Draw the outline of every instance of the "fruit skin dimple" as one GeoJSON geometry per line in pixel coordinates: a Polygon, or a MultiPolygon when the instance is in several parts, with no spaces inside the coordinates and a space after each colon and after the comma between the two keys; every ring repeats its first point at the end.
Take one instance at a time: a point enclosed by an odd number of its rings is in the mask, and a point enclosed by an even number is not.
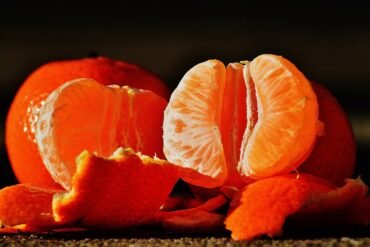
{"type": "Polygon", "coordinates": [[[35,129],[39,111],[43,102],[50,93],[65,82],[81,77],[92,78],[105,85],[112,84],[126,85],[151,90],[166,98],[169,96],[169,91],[164,82],[160,80],[157,76],[136,65],[120,61],[116,61],[104,57],[90,58],[51,62],[44,65],[34,71],[23,83],[13,101],[9,110],[6,122],[5,138],[8,155],[14,172],[20,183],[29,183],[51,188],[60,188],[59,184],[52,180],[43,164],[34,139],[35,129]]]}

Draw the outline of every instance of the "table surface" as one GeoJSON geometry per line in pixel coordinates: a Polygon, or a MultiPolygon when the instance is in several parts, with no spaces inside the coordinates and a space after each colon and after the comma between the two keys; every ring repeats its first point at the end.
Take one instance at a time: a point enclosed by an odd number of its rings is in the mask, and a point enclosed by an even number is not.
{"type": "Polygon", "coordinates": [[[3,236],[0,240],[0,246],[15,246],[19,245],[26,246],[118,246],[198,246],[272,246],[276,247],[281,246],[294,246],[298,247],[303,246],[351,246],[370,246],[370,237],[354,238],[345,237],[335,238],[300,239],[278,239],[274,240],[268,239],[259,239],[251,241],[234,241],[226,237],[193,237],[171,238],[98,238],[68,239],[50,238],[37,235],[30,235],[26,236],[22,235],[13,235],[9,236],[3,236]]]}
{"type": "Polygon", "coordinates": [[[171,233],[151,228],[146,228],[130,229],[125,231],[111,232],[50,232],[42,234],[6,234],[0,235],[0,246],[15,246],[19,245],[26,246],[110,246],[114,245],[123,246],[217,246],[295,246],[370,246],[370,227],[352,227],[346,229],[342,228],[334,229],[335,228],[317,230],[311,229],[303,230],[285,229],[283,236],[277,238],[271,239],[267,237],[263,237],[250,241],[235,241],[230,239],[228,232],[222,232],[215,234],[184,235],[171,233]]]}

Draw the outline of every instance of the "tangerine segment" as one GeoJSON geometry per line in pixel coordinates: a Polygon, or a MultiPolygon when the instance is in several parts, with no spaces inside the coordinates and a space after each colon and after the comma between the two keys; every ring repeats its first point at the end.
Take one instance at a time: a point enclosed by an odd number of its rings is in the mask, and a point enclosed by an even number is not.
{"type": "Polygon", "coordinates": [[[20,184],[12,186],[6,187],[0,191],[0,225],[13,226],[24,224],[40,227],[53,226],[57,225],[53,218],[52,207],[52,201],[53,195],[60,191],[47,189],[25,184],[20,184]]]}
{"type": "Polygon", "coordinates": [[[115,86],[106,87],[91,79],[77,79],[64,84],[48,96],[41,110],[36,132],[36,139],[41,156],[52,177],[66,189],[71,188],[71,180],[76,168],[74,159],[83,149],[104,157],[108,157],[117,147],[132,147],[137,151],[150,155],[157,155],[163,158],[162,147],[162,128],[163,112],[167,102],[162,98],[149,91],[115,86]]]}
{"type": "Polygon", "coordinates": [[[183,179],[190,183],[206,187],[214,187],[222,185],[227,176],[227,171],[224,151],[221,138],[220,126],[222,117],[221,107],[226,78],[226,70],[224,64],[217,60],[209,60],[195,66],[186,73],[173,93],[164,114],[163,130],[164,152],[167,158],[171,163],[193,169],[197,172],[183,174],[183,179]]]}
{"type": "Polygon", "coordinates": [[[54,216],[56,221],[66,223],[78,221],[84,226],[91,228],[120,228],[133,226],[142,224],[146,224],[151,221],[154,214],[159,212],[160,208],[165,202],[175,184],[178,179],[178,171],[177,167],[163,160],[156,158],[153,159],[147,156],[136,153],[130,148],[126,149],[118,148],[109,159],[106,159],[93,155],[86,151],[82,152],[76,160],[77,165],[77,169],[72,182],[72,189],[68,192],[63,192],[56,195],[53,200],[53,208],[54,216]]]}
{"type": "Polygon", "coordinates": [[[298,167],[307,157],[312,149],[316,137],[318,117],[318,105],[316,96],[309,82],[299,70],[290,62],[282,57],[274,55],[260,55],[249,64],[249,70],[246,68],[246,73],[250,72],[250,79],[246,75],[246,80],[251,79],[254,84],[257,103],[258,115],[258,120],[252,130],[247,127],[243,141],[239,168],[242,175],[254,178],[261,178],[289,172],[298,167]]]}

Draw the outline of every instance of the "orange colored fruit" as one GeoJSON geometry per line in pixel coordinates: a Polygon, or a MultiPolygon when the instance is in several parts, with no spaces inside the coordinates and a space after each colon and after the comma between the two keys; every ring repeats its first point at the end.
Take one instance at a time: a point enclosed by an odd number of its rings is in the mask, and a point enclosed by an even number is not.
{"type": "Polygon", "coordinates": [[[183,179],[190,183],[204,187],[217,187],[225,184],[239,187],[253,179],[258,179],[275,175],[288,173],[296,169],[307,157],[311,152],[318,130],[318,106],[316,96],[309,82],[299,70],[290,62],[282,57],[274,55],[260,55],[251,62],[229,64],[226,69],[223,63],[217,60],[210,60],[195,66],[186,73],[172,95],[165,111],[163,127],[164,131],[164,153],[170,162],[187,168],[191,168],[196,172],[181,175],[183,179]],[[241,178],[245,179],[244,183],[241,178]]]}
{"type": "Polygon", "coordinates": [[[46,187],[59,187],[55,181],[53,181],[45,168],[39,155],[34,136],[41,106],[48,95],[54,90],[65,82],[78,78],[91,78],[96,80],[105,85],[111,84],[126,85],[137,88],[141,88],[151,90],[166,98],[169,96],[169,91],[164,82],[160,80],[157,76],[136,65],[101,57],[97,58],[89,58],[74,60],[60,61],[48,63],[37,69],[28,77],[19,90],[11,105],[6,122],[6,144],[9,158],[14,172],[16,176],[21,183],[29,183],[46,187]]]}
{"type": "Polygon", "coordinates": [[[353,223],[364,224],[361,221],[351,222],[354,210],[359,208],[358,205],[366,205],[364,204],[367,188],[360,180],[348,180],[344,186],[337,189],[333,185],[322,179],[306,174],[301,174],[298,176],[294,174],[278,176],[260,180],[247,186],[236,195],[232,203],[225,221],[226,228],[232,232],[232,238],[236,240],[249,240],[259,236],[266,235],[272,237],[282,233],[282,228],[288,216],[295,218],[301,225],[308,224],[308,221],[314,221],[318,224],[326,224],[329,220],[331,224],[353,223]]]}
{"type": "Polygon", "coordinates": [[[54,217],[57,222],[64,223],[71,223],[77,221],[87,228],[98,228],[102,229],[121,228],[151,223],[155,215],[160,212],[160,208],[165,202],[178,179],[178,171],[177,167],[165,161],[135,153],[132,149],[124,149],[120,148],[108,159],[95,156],[86,151],[82,152],[76,160],[77,166],[77,170],[73,177],[70,191],[61,193],[55,196],[53,202],[53,207],[54,217]]]}
{"type": "Polygon", "coordinates": [[[40,227],[56,226],[58,224],[53,220],[52,203],[53,194],[60,191],[54,190],[50,190],[30,185],[22,184],[6,187],[0,191],[0,225],[13,226],[24,224],[40,227]]]}
{"type": "Polygon", "coordinates": [[[299,170],[303,172],[309,173],[320,177],[338,185],[343,185],[346,178],[352,177],[354,171],[356,160],[356,145],[354,136],[350,122],[346,114],[334,96],[323,86],[317,83],[312,83],[315,92],[317,96],[319,107],[319,118],[324,124],[324,130],[323,134],[317,137],[313,150],[307,160],[300,166],[299,170]]]}
{"type": "Polygon", "coordinates": [[[161,97],[150,91],[116,86],[107,87],[91,79],[77,79],[66,83],[52,92],[44,102],[40,112],[35,135],[41,157],[53,179],[67,189],[71,189],[71,179],[76,169],[75,158],[83,149],[103,157],[108,157],[119,147],[132,147],[135,151],[152,156],[163,157],[162,148],[162,130],[163,112],[167,102],[161,97]]]}

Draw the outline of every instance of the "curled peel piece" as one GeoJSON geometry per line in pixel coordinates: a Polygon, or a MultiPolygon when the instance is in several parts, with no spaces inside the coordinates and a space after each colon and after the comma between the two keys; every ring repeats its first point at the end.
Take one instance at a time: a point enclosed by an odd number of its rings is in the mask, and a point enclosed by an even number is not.
{"type": "Polygon", "coordinates": [[[68,192],[63,192],[56,195],[53,200],[53,210],[56,222],[79,222],[84,226],[91,228],[122,228],[151,223],[154,214],[158,212],[166,200],[172,189],[178,179],[178,171],[176,167],[165,161],[138,154],[131,149],[124,149],[120,148],[108,159],[101,158],[91,154],[86,151],[81,153],[77,159],[77,169],[72,181],[72,189],[68,192]]]}
{"type": "Polygon", "coordinates": [[[307,219],[312,222],[316,222],[332,224],[338,223],[353,224],[365,224],[364,220],[361,222],[357,209],[361,209],[362,214],[366,216],[365,210],[369,208],[367,204],[366,194],[367,186],[359,180],[355,180],[349,179],[344,186],[336,189],[333,185],[324,180],[318,178],[307,174],[301,174],[298,176],[291,174],[289,175],[279,176],[261,180],[247,186],[235,196],[225,222],[227,229],[231,230],[233,239],[240,240],[248,240],[263,235],[267,235],[271,237],[278,235],[282,232],[282,228],[287,217],[290,216],[302,224],[308,224],[307,219]]]}
{"type": "Polygon", "coordinates": [[[13,228],[16,230],[26,230],[30,228],[26,226],[33,226],[33,228],[43,228],[56,226],[59,224],[54,221],[52,209],[52,201],[53,195],[60,191],[54,190],[50,190],[26,184],[19,184],[12,186],[0,190],[0,225],[8,226],[26,225],[19,228],[13,228]]]}

